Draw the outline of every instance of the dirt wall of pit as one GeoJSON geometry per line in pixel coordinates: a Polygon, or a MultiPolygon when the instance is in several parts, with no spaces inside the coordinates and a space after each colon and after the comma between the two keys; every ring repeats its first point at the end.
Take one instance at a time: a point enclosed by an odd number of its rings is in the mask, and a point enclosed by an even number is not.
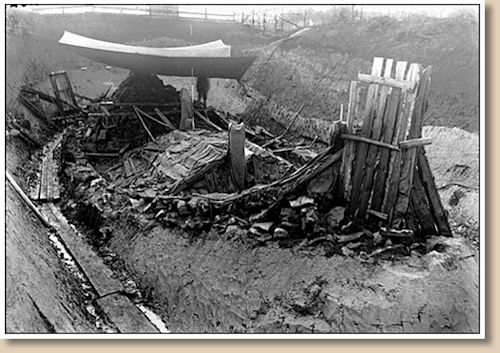
{"type": "Polygon", "coordinates": [[[224,234],[190,238],[180,232],[155,227],[145,231],[124,221],[114,226],[110,247],[119,254],[128,271],[146,292],[156,309],[174,332],[313,333],[398,333],[477,332],[479,328],[478,303],[478,270],[477,253],[459,239],[443,240],[446,253],[433,251],[423,256],[415,254],[403,262],[366,263],[359,259],[334,255],[331,259],[309,250],[287,249],[272,246],[251,248],[242,240],[230,240],[224,234]]]}
{"type": "Polygon", "coordinates": [[[93,323],[90,315],[81,304],[84,300],[83,293],[75,279],[62,264],[48,237],[48,231],[41,223],[22,200],[10,184],[6,182],[6,219],[5,223],[6,231],[6,333],[90,333],[96,332],[96,328],[93,323]]]}
{"type": "MultiPolygon", "coordinates": [[[[6,180],[5,230],[6,268],[6,332],[13,333],[97,332],[93,319],[82,305],[84,301],[82,292],[72,275],[68,273],[49,239],[49,232],[34,215],[6,180]]],[[[28,34],[19,34],[9,33],[6,38],[6,123],[28,121],[30,125],[30,133],[43,144],[52,139],[53,131],[16,101],[19,89],[23,84],[34,83],[46,78],[49,72],[57,70],[62,65],[85,65],[89,63],[68,52],[60,51],[53,45],[53,41],[28,34]]],[[[34,172],[39,161],[37,157],[38,151],[18,138],[7,135],[5,147],[6,168],[24,190],[28,190],[28,177],[34,172]]]]}

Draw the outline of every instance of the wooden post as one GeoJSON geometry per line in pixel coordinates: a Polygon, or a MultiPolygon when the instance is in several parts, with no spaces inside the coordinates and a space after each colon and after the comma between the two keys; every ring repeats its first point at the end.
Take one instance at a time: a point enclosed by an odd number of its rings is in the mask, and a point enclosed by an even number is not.
{"type": "MultiPolygon", "coordinates": [[[[418,87],[415,92],[410,95],[410,102],[409,123],[406,130],[404,130],[406,139],[413,139],[421,137],[421,126],[424,103],[427,93],[430,74],[430,70],[425,70],[420,78],[421,68],[419,64],[416,69],[414,80],[419,81],[418,87]]],[[[397,223],[406,213],[410,201],[410,197],[413,181],[413,174],[415,169],[416,155],[416,147],[407,149],[403,153],[403,162],[399,184],[398,194],[394,208],[394,222],[397,223]]]]}
{"type": "Polygon", "coordinates": [[[252,10],[252,21],[251,19],[252,24],[252,28],[254,31],[255,27],[255,10],[252,10]]]}
{"type": "MultiPolygon", "coordinates": [[[[352,172],[355,155],[355,146],[353,141],[349,140],[345,142],[343,153],[341,170],[343,171],[344,196],[345,200],[349,200],[350,198],[352,186],[352,172]]],[[[352,81],[350,88],[350,96],[347,115],[347,130],[349,134],[353,135],[353,123],[355,119],[359,117],[360,89],[358,85],[359,81],[352,81]]]]}
{"type": "MultiPolygon", "coordinates": [[[[368,207],[368,203],[371,195],[372,189],[377,156],[379,148],[378,146],[373,144],[368,147],[368,152],[366,162],[365,164],[364,181],[360,198],[359,207],[359,211],[357,217],[361,219],[365,218],[368,207]]],[[[370,139],[378,141],[381,137],[386,108],[387,98],[389,92],[391,88],[387,86],[383,86],[379,88],[380,94],[378,98],[378,104],[373,123],[373,130],[370,139]]],[[[393,61],[392,59],[387,59],[384,72],[384,77],[390,77],[392,69],[393,61]]]]}
{"type": "Polygon", "coordinates": [[[230,179],[237,190],[241,191],[245,188],[246,180],[246,162],[244,154],[245,138],[245,126],[243,123],[234,125],[230,122],[228,134],[228,148],[230,179]]]}
{"type": "MultiPolygon", "coordinates": [[[[403,152],[398,152],[391,155],[389,165],[389,172],[386,184],[383,206],[383,212],[389,214],[391,222],[399,185],[402,167],[401,163],[403,158],[403,152]]],[[[413,102],[416,92],[409,92],[403,89],[401,102],[402,106],[398,114],[393,140],[393,144],[397,144],[404,139],[404,137],[409,117],[412,113],[413,109],[413,102]]],[[[419,69],[418,64],[411,64],[407,76],[407,80],[417,80],[419,69]]]]}
{"type": "Polygon", "coordinates": [[[418,173],[414,173],[411,194],[411,199],[409,204],[408,209],[413,208],[415,217],[421,231],[423,235],[437,235],[436,228],[434,222],[434,218],[432,214],[431,209],[420,174],[418,173]]]}
{"type": "MultiPolygon", "coordinates": [[[[348,216],[353,217],[355,216],[355,211],[358,206],[358,202],[364,177],[364,171],[366,164],[366,159],[368,151],[368,145],[364,143],[359,143],[356,149],[356,153],[351,195],[349,201],[347,212],[348,216]]],[[[364,114],[363,123],[360,136],[369,138],[371,134],[373,118],[374,118],[376,98],[378,94],[379,84],[370,84],[368,90],[364,114]]],[[[381,76],[382,72],[384,58],[375,57],[373,63],[371,76],[381,76]]]]}
{"type": "Polygon", "coordinates": [[[266,28],[266,14],[264,11],[263,16],[263,32],[265,32],[266,28]]]}
{"type": "MultiPolygon", "coordinates": [[[[392,174],[389,171],[393,169],[393,165],[389,165],[389,158],[401,152],[399,151],[391,151],[387,149],[381,149],[376,178],[373,190],[374,190],[372,200],[371,209],[377,211],[381,211],[385,193],[386,180],[387,176],[392,174]]],[[[383,137],[383,142],[392,144],[398,140],[393,138],[396,128],[395,126],[397,117],[401,107],[400,101],[401,95],[401,89],[392,89],[389,94],[386,113],[384,118],[383,137]]],[[[400,78],[404,77],[407,62],[397,62],[396,67],[396,77],[400,78]]]]}
{"type": "Polygon", "coordinates": [[[441,199],[435,185],[435,181],[430,168],[429,164],[425,155],[425,151],[423,147],[418,147],[417,158],[417,164],[421,179],[430,204],[432,213],[439,232],[439,234],[446,236],[452,236],[452,234],[448,221],[446,213],[442,204],[441,199]]]}

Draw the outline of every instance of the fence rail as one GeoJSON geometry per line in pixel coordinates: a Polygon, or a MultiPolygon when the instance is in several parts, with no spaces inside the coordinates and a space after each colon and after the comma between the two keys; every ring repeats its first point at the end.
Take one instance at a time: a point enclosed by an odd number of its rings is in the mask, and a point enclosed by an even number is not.
{"type": "Polygon", "coordinates": [[[311,22],[306,13],[281,12],[271,11],[268,12],[264,11],[259,12],[255,11],[244,11],[240,13],[224,13],[210,12],[210,7],[203,7],[200,11],[179,9],[178,5],[165,5],[161,6],[149,5],[128,6],[112,5],[61,5],[59,6],[35,6],[31,7],[31,11],[42,14],[71,14],[91,12],[96,13],[108,13],[149,16],[159,16],[225,21],[237,22],[251,27],[252,29],[267,32],[286,32],[291,31],[308,26],[311,22]]]}

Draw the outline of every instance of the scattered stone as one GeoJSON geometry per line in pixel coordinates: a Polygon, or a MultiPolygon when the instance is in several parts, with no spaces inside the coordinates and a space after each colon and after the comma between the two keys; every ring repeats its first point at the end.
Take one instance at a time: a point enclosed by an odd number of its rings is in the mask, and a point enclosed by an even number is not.
{"type": "Polygon", "coordinates": [[[273,239],[273,236],[271,234],[267,233],[266,233],[262,235],[257,238],[257,240],[261,243],[265,243],[273,239]]]}
{"type": "Polygon", "coordinates": [[[111,212],[109,218],[112,220],[117,220],[119,217],[119,212],[116,210],[115,210],[111,212]]]}
{"type": "Polygon", "coordinates": [[[189,215],[190,213],[188,206],[186,202],[182,200],[178,200],[176,204],[176,208],[179,213],[179,215],[184,216],[189,215]]]}
{"type": "Polygon", "coordinates": [[[198,208],[199,198],[195,197],[194,197],[190,199],[188,203],[190,209],[196,212],[198,208]]]}
{"type": "Polygon", "coordinates": [[[160,211],[156,213],[155,218],[157,219],[163,215],[166,214],[166,210],[163,209],[161,210],[160,211]]]}
{"type": "Polygon", "coordinates": [[[346,245],[350,250],[354,250],[357,249],[363,245],[363,243],[361,242],[357,242],[355,243],[350,243],[346,245]]]}
{"type": "Polygon", "coordinates": [[[245,239],[247,235],[247,231],[240,228],[239,226],[235,225],[229,225],[226,229],[225,235],[228,240],[245,239]]]}
{"type": "Polygon", "coordinates": [[[290,208],[282,208],[280,212],[280,218],[282,222],[288,222],[292,221],[294,213],[294,211],[290,208]]]}
{"type": "Polygon", "coordinates": [[[345,207],[338,206],[333,208],[328,212],[327,217],[327,222],[330,227],[335,228],[339,227],[340,226],[340,222],[344,219],[345,207]]]}
{"type": "Polygon", "coordinates": [[[380,234],[385,237],[407,238],[410,238],[414,236],[414,232],[412,230],[408,229],[400,229],[402,230],[394,229],[389,229],[381,226],[380,230],[380,234]]]}
{"type": "Polygon", "coordinates": [[[346,225],[342,226],[341,229],[342,233],[347,234],[352,233],[354,231],[355,225],[354,221],[349,221],[346,225]]]}
{"type": "Polygon", "coordinates": [[[254,227],[251,227],[248,232],[250,232],[248,233],[254,236],[258,236],[262,234],[260,230],[254,227]]]}
{"type": "Polygon", "coordinates": [[[384,242],[384,238],[381,234],[380,236],[380,232],[375,232],[377,233],[373,233],[373,240],[375,246],[380,245],[384,242]]]}
{"type": "Polygon", "coordinates": [[[383,260],[388,260],[392,258],[396,255],[409,255],[409,250],[406,246],[399,244],[401,245],[389,246],[385,247],[381,249],[377,249],[367,256],[373,258],[375,258],[383,260]]]}
{"type": "Polygon", "coordinates": [[[350,249],[346,246],[345,246],[341,248],[342,254],[345,256],[352,256],[356,253],[350,249]]]}
{"type": "Polygon", "coordinates": [[[274,232],[273,237],[275,239],[285,239],[290,237],[290,236],[287,230],[283,229],[284,228],[277,227],[274,232]]]}
{"type": "Polygon", "coordinates": [[[306,196],[301,196],[295,200],[289,202],[291,207],[294,208],[302,208],[308,206],[314,205],[314,199],[310,198],[306,196]]]}
{"type": "Polygon", "coordinates": [[[324,236],[313,239],[309,241],[306,238],[305,241],[308,244],[306,245],[312,246],[318,244],[322,242],[329,242],[334,243],[335,241],[334,237],[330,234],[327,234],[324,236]]]}
{"type": "Polygon", "coordinates": [[[264,232],[269,232],[274,223],[272,222],[258,222],[260,223],[255,223],[252,225],[252,229],[253,228],[260,230],[264,232]]]}
{"type": "Polygon", "coordinates": [[[339,235],[337,236],[337,240],[339,243],[343,243],[352,242],[359,239],[364,233],[365,235],[364,231],[361,231],[356,233],[345,235],[339,235]]]}

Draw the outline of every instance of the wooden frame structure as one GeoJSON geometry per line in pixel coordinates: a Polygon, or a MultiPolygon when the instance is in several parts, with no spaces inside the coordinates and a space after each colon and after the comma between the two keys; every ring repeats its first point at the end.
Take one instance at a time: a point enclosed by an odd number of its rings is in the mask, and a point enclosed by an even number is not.
{"type": "Polygon", "coordinates": [[[431,141],[422,137],[423,116],[427,107],[427,97],[430,83],[431,67],[424,68],[419,64],[400,61],[393,68],[394,60],[375,57],[373,62],[371,75],[359,74],[358,81],[351,82],[347,121],[347,134],[341,135],[345,142],[342,163],[342,171],[344,186],[344,198],[348,200],[347,211],[348,217],[364,221],[369,217],[375,217],[384,221],[394,228],[410,228],[418,234],[433,234],[452,235],[423,147],[431,141]],[[363,111],[361,103],[362,82],[368,83],[365,105],[363,111]],[[355,131],[355,124],[362,121],[361,131],[355,131]]]}

